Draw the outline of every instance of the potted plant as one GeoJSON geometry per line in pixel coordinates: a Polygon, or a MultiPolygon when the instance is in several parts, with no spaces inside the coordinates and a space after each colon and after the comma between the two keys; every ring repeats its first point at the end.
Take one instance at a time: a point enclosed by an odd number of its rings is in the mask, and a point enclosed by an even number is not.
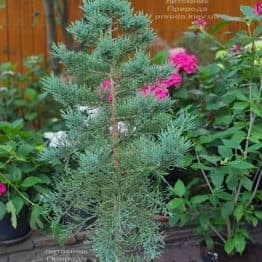
{"type": "Polygon", "coordinates": [[[36,133],[24,129],[22,120],[17,120],[13,122],[0,121],[0,243],[12,243],[19,241],[25,237],[31,228],[43,227],[40,217],[41,209],[39,193],[47,192],[50,184],[50,179],[46,174],[49,170],[41,163],[37,159],[38,154],[43,148],[43,143],[41,137],[36,133]]]}
{"type": "Polygon", "coordinates": [[[182,226],[188,223],[197,223],[197,230],[205,239],[207,246],[211,249],[214,244],[214,239],[223,246],[226,253],[231,256],[237,253],[242,254],[248,244],[253,241],[249,231],[251,226],[256,227],[262,218],[262,213],[258,203],[261,203],[261,180],[262,176],[261,163],[262,132],[261,128],[262,120],[261,96],[262,92],[261,41],[261,2],[254,8],[247,6],[241,6],[242,17],[219,16],[227,21],[237,21],[246,25],[247,31],[238,33],[226,44],[221,43],[202,27],[198,27],[203,37],[212,39],[218,49],[217,60],[213,63],[199,68],[199,72],[195,77],[197,88],[190,86],[182,93],[178,91],[173,94],[179,105],[188,105],[193,112],[198,116],[199,127],[189,135],[194,142],[194,149],[189,157],[192,169],[197,172],[187,184],[183,181],[178,181],[171,190],[173,198],[168,205],[171,222],[182,226]]]}
{"type": "Polygon", "coordinates": [[[141,258],[147,260],[157,257],[163,242],[163,236],[159,230],[155,216],[163,211],[163,198],[160,193],[159,184],[166,179],[167,169],[176,166],[182,167],[184,163],[184,155],[191,145],[183,134],[185,130],[193,127],[193,119],[188,113],[180,112],[174,120],[171,115],[173,103],[168,96],[170,84],[181,80],[171,65],[152,65],[147,49],[154,39],[154,31],[149,28],[150,18],[140,13],[133,14],[130,2],[123,0],[96,0],[83,2],[84,18],[71,24],[68,30],[82,47],[79,51],[67,50],[63,44],[53,46],[53,55],[61,60],[66,69],[66,74],[70,76],[71,81],[64,81],[52,75],[43,80],[44,89],[63,105],[63,116],[67,126],[66,135],[56,148],[49,148],[42,152],[42,158],[50,162],[63,164],[63,174],[57,178],[52,192],[44,196],[47,207],[51,212],[52,231],[61,241],[67,236],[87,227],[88,222],[93,218],[91,242],[93,251],[101,261],[124,261],[141,258]],[[61,225],[61,220],[66,215],[68,223],[61,225]]]}

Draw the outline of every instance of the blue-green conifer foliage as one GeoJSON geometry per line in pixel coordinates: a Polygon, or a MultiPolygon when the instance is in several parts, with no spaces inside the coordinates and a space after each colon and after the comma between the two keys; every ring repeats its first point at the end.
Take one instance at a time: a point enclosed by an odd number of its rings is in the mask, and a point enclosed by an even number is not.
{"type": "Polygon", "coordinates": [[[66,139],[60,142],[59,147],[46,149],[42,154],[42,158],[62,168],[62,174],[56,177],[53,191],[43,198],[47,205],[51,220],[53,232],[61,242],[66,236],[90,228],[90,244],[94,253],[102,261],[114,262],[119,261],[147,261],[157,257],[163,244],[163,236],[154,217],[164,210],[163,198],[159,186],[170,168],[183,166],[183,158],[190,145],[184,133],[192,127],[192,117],[182,112],[175,118],[171,115],[174,102],[169,98],[161,102],[152,96],[143,96],[139,91],[142,85],[154,83],[158,78],[168,77],[172,72],[170,65],[155,65],[151,63],[148,48],[154,39],[155,33],[150,27],[150,18],[141,12],[135,13],[127,0],[88,0],[83,2],[83,18],[69,25],[68,30],[81,48],[76,50],[67,50],[64,44],[53,45],[53,54],[63,63],[68,80],[51,75],[43,80],[45,91],[51,94],[62,106],[62,116],[66,122],[66,139]],[[99,93],[98,88],[104,80],[111,80],[111,88],[99,93]],[[89,109],[85,111],[80,109],[84,107],[89,109]],[[107,100],[110,91],[111,99],[107,100]]]}

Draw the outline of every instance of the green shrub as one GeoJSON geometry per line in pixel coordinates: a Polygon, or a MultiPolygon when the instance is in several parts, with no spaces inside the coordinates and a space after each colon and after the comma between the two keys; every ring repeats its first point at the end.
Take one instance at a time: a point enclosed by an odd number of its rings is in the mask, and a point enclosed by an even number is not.
{"type": "Polygon", "coordinates": [[[44,149],[44,145],[40,135],[35,132],[32,132],[25,129],[22,120],[17,120],[13,122],[0,121],[0,185],[2,189],[0,193],[0,220],[4,217],[6,213],[10,213],[12,225],[15,229],[17,225],[17,217],[24,206],[28,206],[30,211],[30,226],[34,229],[38,227],[43,228],[43,224],[41,218],[42,207],[40,202],[40,194],[46,193],[50,190],[51,182],[50,176],[52,171],[43,163],[37,160],[39,152],[40,152],[44,149]]]}
{"type": "MultiPolygon", "coordinates": [[[[240,18],[220,16],[229,21],[239,21],[247,25],[247,32],[238,32],[227,44],[218,43],[220,50],[217,54],[217,62],[199,67],[199,72],[195,77],[195,86],[191,86],[178,90],[173,94],[177,101],[177,106],[185,105],[198,116],[199,128],[190,134],[195,146],[192,154],[188,157],[191,163],[190,167],[200,173],[203,179],[192,177],[192,182],[187,185],[181,180],[177,181],[174,187],[170,188],[173,198],[168,204],[172,222],[181,226],[187,223],[198,222],[198,231],[205,237],[207,244],[212,245],[212,234],[217,235],[224,245],[225,250],[229,255],[235,252],[243,253],[247,242],[252,240],[247,225],[256,226],[262,218],[262,213],[258,205],[262,199],[262,192],[260,186],[262,174],[261,158],[262,138],[262,69],[261,62],[262,52],[260,35],[262,26],[261,21],[261,16],[255,14],[252,8],[247,6],[241,6],[241,11],[244,16],[240,18]]],[[[202,31],[202,37],[213,38],[212,34],[202,31]]]]}
{"type": "Polygon", "coordinates": [[[42,93],[40,79],[47,74],[47,68],[42,65],[42,56],[30,56],[25,59],[24,64],[27,69],[26,73],[22,74],[16,72],[16,66],[11,63],[5,63],[0,65],[0,119],[7,121],[14,121],[17,119],[23,119],[26,125],[38,129],[44,127],[47,129],[57,129],[61,128],[61,125],[56,128],[55,123],[52,119],[56,120],[57,115],[56,110],[55,103],[53,103],[51,98],[42,93]]]}

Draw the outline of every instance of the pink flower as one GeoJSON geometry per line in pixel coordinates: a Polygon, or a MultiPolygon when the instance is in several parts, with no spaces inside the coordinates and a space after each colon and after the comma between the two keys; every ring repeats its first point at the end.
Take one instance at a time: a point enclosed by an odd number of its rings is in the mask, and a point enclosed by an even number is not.
{"type": "Polygon", "coordinates": [[[108,78],[108,80],[104,80],[101,84],[97,89],[98,95],[98,96],[101,100],[107,92],[107,101],[110,102],[112,101],[112,95],[110,91],[111,86],[111,82],[108,78]]]}
{"type": "Polygon", "coordinates": [[[165,86],[166,88],[175,87],[179,86],[182,82],[182,78],[180,74],[176,72],[177,73],[174,73],[168,78],[161,81],[161,84],[165,86]]]}
{"type": "Polygon", "coordinates": [[[232,45],[232,46],[229,50],[232,52],[241,52],[242,50],[241,46],[240,46],[236,44],[232,45]]]}
{"type": "Polygon", "coordinates": [[[157,100],[161,101],[165,100],[168,96],[169,93],[167,88],[156,87],[156,89],[154,91],[155,96],[157,99],[157,100]]]}
{"type": "Polygon", "coordinates": [[[105,90],[110,88],[111,86],[111,82],[108,78],[107,80],[104,80],[101,84],[102,88],[105,90]]]}
{"type": "Polygon", "coordinates": [[[192,23],[195,25],[199,26],[203,28],[206,28],[207,27],[207,23],[204,19],[199,17],[200,18],[198,18],[192,23]]]}
{"type": "Polygon", "coordinates": [[[140,87],[139,91],[142,95],[147,96],[151,94],[152,95],[159,101],[162,101],[168,97],[169,92],[167,88],[163,86],[157,84],[155,85],[149,85],[151,86],[144,85],[141,89],[140,87]]]}
{"type": "Polygon", "coordinates": [[[169,62],[170,62],[179,70],[185,71],[188,74],[192,74],[196,72],[197,71],[198,61],[196,57],[196,56],[188,54],[189,53],[182,51],[184,52],[180,52],[169,58],[169,62]]]}
{"type": "Polygon", "coordinates": [[[0,197],[2,197],[5,193],[7,190],[5,184],[1,183],[0,184],[0,197]]]}
{"type": "Polygon", "coordinates": [[[145,85],[139,89],[139,91],[142,95],[147,96],[149,95],[150,91],[148,86],[146,85],[145,85]]]}
{"type": "Polygon", "coordinates": [[[110,102],[112,102],[112,98],[113,100],[112,95],[111,93],[108,93],[107,97],[107,101],[110,102]]]}
{"type": "Polygon", "coordinates": [[[258,4],[257,2],[254,8],[254,11],[256,15],[261,16],[262,14],[262,2],[258,2],[258,4]]]}

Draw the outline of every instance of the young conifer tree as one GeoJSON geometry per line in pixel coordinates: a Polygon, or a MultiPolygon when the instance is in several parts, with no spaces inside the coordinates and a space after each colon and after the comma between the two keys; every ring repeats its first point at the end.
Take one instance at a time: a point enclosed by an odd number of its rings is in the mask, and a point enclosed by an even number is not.
{"type": "Polygon", "coordinates": [[[154,39],[154,31],[149,28],[150,18],[140,12],[134,13],[128,0],[88,0],[83,3],[83,18],[71,24],[68,30],[82,48],[76,51],[67,50],[63,44],[55,45],[52,52],[65,66],[66,74],[70,76],[68,81],[62,81],[54,75],[43,79],[44,89],[63,105],[62,115],[67,124],[66,139],[58,146],[43,151],[42,158],[57,164],[62,164],[64,174],[56,179],[53,192],[44,197],[51,211],[53,229],[56,234],[57,225],[64,223],[65,236],[91,226],[91,244],[94,252],[101,261],[129,261],[139,257],[144,260],[149,260],[158,256],[163,243],[163,237],[154,218],[164,207],[158,184],[163,180],[169,168],[182,167],[184,155],[191,145],[182,133],[192,126],[190,116],[182,113],[174,120],[170,112],[174,102],[170,99],[157,99],[153,94],[142,95],[141,86],[153,84],[159,79],[168,77],[174,71],[171,65],[152,65],[147,49],[154,39]]]}

